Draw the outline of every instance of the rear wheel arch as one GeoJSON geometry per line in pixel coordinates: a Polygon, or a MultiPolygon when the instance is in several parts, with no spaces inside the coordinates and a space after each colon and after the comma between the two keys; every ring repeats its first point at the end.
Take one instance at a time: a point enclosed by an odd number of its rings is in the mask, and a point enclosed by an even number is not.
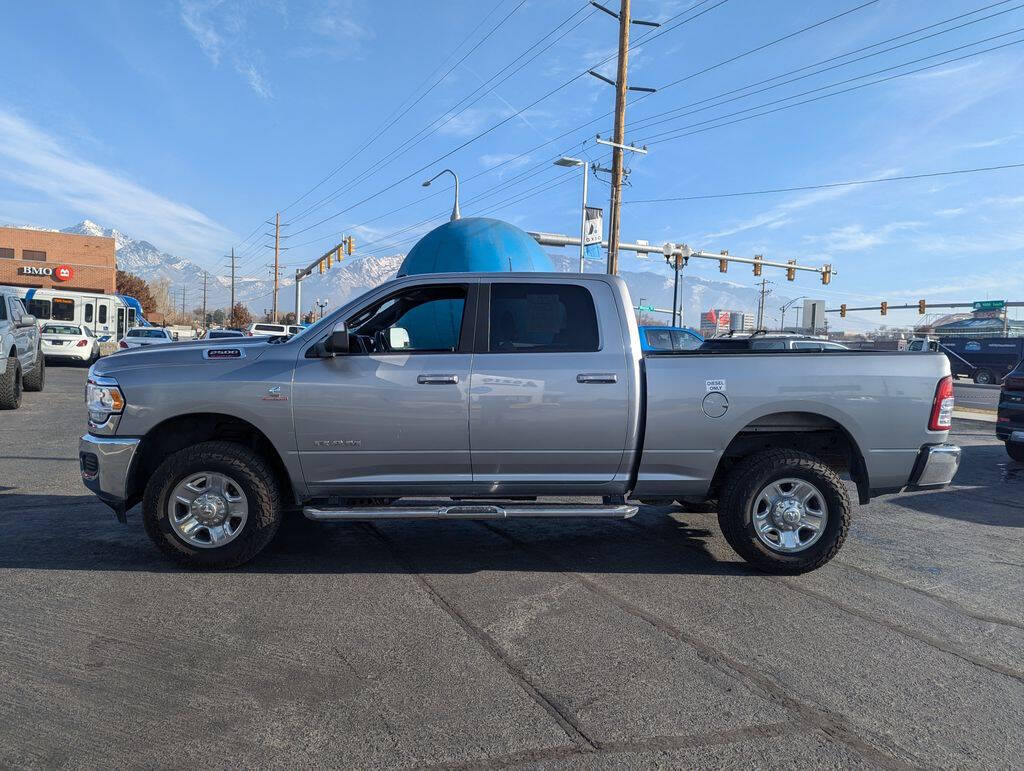
{"type": "Polygon", "coordinates": [[[297,501],[291,478],[279,452],[263,431],[249,421],[228,414],[203,412],[179,415],[159,423],[143,436],[132,462],[127,487],[127,509],[140,502],[149,478],[169,455],[199,443],[218,440],[236,443],[251,449],[266,459],[273,469],[282,501],[297,501]]]}
{"type": "Polygon", "coordinates": [[[857,487],[859,503],[866,504],[870,499],[870,486],[866,462],[858,443],[846,428],[835,419],[820,413],[805,411],[789,411],[766,414],[750,421],[734,435],[722,454],[712,480],[709,496],[714,498],[732,468],[745,458],[762,451],[783,448],[807,453],[816,457],[837,472],[847,471],[857,487]]]}

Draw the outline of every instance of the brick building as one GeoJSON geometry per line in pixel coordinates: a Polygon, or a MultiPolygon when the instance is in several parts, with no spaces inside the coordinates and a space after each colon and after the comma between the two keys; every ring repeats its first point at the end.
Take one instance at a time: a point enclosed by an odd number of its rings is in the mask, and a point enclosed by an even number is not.
{"type": "Polygon", "coordinates": [[[116,290],[116,259],[114,239],[110,238],[6,227],[0,227],[0,285],[34,288],[60,288],[79,291],[113,294],[116,290]]]}

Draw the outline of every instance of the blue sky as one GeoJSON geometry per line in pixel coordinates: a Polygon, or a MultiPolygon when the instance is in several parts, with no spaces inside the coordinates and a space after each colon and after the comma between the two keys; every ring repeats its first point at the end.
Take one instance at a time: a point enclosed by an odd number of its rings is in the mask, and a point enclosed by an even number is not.
{"type": "MultiPolygon", "coordinates": [[[[89,3],[16,3],[5,11],[5,68],[0,84],[0,221],[62,227],[87,217],[222,271],[222,255],[236,244],[246,272],[262,271],[267,252],[259,223],[283,208],[289,247],[285,265],[305,264],[350,231],[363,251],[404,252],[416,236],[445,220],[451,193],[444,187],[421,188],[420,180],[449,165],[462,175],[463,214],[490,213],[531,229],[572,232],[578,217],[579,172],[549,165],[563,151],[598,161],[608,157],[592,135],[610,131],[611,87],[585,75],[543,100],[539,98],[615,53],[616,22],[574,0],[389,1],[159,0],[143,3],[95,0],[89,3]],[[369,145],[310,194],[293,203],[369,141],[369,145]],[[529,60],[521,70],[496,75],[527,50],[529,60]]],[[[631,157],[622,236],[808,263],[832,262],[839,274],[826,291],[809,274],[779,292],[827,297],[829,304],[1024,297],[1024,169],[768,195],[645,203],[639,201],[810,185],[1024,162],[1024,44],[975,53],[1024,38],[1024,9],[1013,1],[880,0],[780,43],[693,77],[700,70],[859,5],[864,1],[634,0],[634,16],[670,21],[658,37],[634,26],[635,42],[630,83],[660,88],[656,95],[631,97],[628,139],[650,142],[650,155],[631,157]],[[790,84],[768,79],[973,11],[961,19],[782,78],[790,84]],[[929,69],[769,114],[758,113],[925,66],[929,69]]],[[[592,204],[607,206],[608,186],[591,177],[592,204]]],[[[751,285],[754,276],[734,266],[725,278],[751,285]]],[[[719,277],[716,263],[694,265],[697,275],[719,277]]],[[[642,267],[630,256],[623,267],[642,267]]]]}

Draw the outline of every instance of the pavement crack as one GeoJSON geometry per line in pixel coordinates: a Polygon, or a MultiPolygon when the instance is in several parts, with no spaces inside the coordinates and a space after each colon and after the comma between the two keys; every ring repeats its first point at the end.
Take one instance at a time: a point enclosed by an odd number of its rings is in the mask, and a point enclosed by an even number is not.
{"type": "Polygon", "coordinates": [[[598,745],[586,734],[570,714],[568,710],[554,699],[543,693],[540,688],[507,654],[497,641],[484,630],[473,623],[451,602],[442,595],[433,584],[417,571],[402,549],[390,538],[372,524],[365,524],[365,529],[389,551],[406,571],[420,586],[432,602],[441,610],[449,616],[499,664],[506,670],[524,692],[555,720],[580,751],[593,752],[598,745]]]}
{"type": "Polygon", "coordinates": [[[767,700],[783,707],[806,727],[819,730],[858,753],[871,765],[886,769],[921,767],[925,763],[909,752],[896,746],[883,747],[882,737],[875,737],[877,744],[863,737],[850,728],[827,708],[814,702],[801,699],[769,676],[715,648],[700,637],[684,631],[665,619],[644,609],[594,580],[565,568],[561,562],[541,549],[532,546],[487,522],[480,522],[482,526],[531,555],[546,562],[559,572],[575,580],[594,594],[631,615],[647,623],[669,637],[689,646],[702,661],[730,677],[744,684],[767,700]]]}

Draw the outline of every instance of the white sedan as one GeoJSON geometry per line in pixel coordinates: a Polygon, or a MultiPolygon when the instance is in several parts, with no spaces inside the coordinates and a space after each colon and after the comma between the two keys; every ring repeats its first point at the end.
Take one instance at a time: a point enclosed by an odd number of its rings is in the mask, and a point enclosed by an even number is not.
{"type": "Polygon", "coordinates": [[[129,330],[119,342],[119,350],[142,347],[158,344],[171,343],[175,341],[174,333],[169,329],[158,327],[137,327],[129,330]]]}
{"type": "Polygon", "coordinates": [[[41,329],[41,345],[44,356],[48,359],[55,359],[84,362],[90,364],[98,359],[100,355],[99,342],[89,327],[75,324],[61,323],[45,323],[41,329]]]}

